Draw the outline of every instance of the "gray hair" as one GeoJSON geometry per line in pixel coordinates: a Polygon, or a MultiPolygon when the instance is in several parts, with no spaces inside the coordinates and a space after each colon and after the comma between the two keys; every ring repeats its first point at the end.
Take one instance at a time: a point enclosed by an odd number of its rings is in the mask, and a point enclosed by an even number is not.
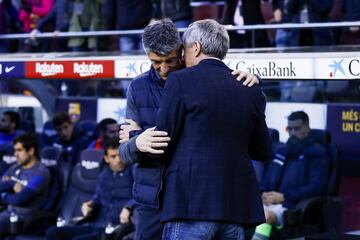
{"type": "Polygon", "coordinates": [[[220,59],[224,59],[229,48],[230,44],[229,36],[225,28],[220,24],[216,21],[211,19],[207,19],[203,20],[200,20],[193,23],[188,27],[183,36],[184,43],[188,46],[191,47],[196,41],[200,43],[202,53],[208,56],[215,57],[220,59]]]}
{"type": "Polygon", "coordinates": [[[182,44],[179,33],[174,23],[170,19],[166,18],[165,19],[157,20],[151,23],[145,27],[142,37],[143,47],[146,53],[152,52],[158,55],[166,56],[175,50],[179,50],[182,44]]]}

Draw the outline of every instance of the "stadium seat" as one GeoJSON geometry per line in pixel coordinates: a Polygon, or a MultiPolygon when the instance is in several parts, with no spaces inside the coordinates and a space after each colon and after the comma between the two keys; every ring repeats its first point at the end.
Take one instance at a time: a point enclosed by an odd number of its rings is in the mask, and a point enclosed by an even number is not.
{"type": "Polygon", "coordinates": [[[35,126],[34,122],[27,120],[21,120],[19,128],[20,131],[20,129],[23,130],[25,132],[35,132],[35,126]]]}
{"type": "Polygon", "coordinates": [[[78,123],[77,122],[77,126],[85,132],[88,137],[88,138],[92,140],[96,138],[97,121],[82,121],[78,123]]]}
{"type": "Polygon", "coordinates": [[[1,175],[6,172],[7,169],[15,163],[16,163],[16,158],[14,155],[13,145],[12,143],[8,143],[0,146],[0,161],[1,159],[0,166],[0,173],[1,175]]]}
{"type": "Polygon", "coordinates": [[[72,172],[71,179],[67,190],[62,200],[62,205],[61,210],[59,216],[61,216],[68,224],[75,223],[78,219],[82,218],[81,207],[82,203],[91,199],[95,191],[96,186],[99,174],[101,170],[101,166],[103,155],[103,151],[90,149],[85,149],[87,150],[82,151],[80,159],[82,160],[76,165],[72,172]]]}
{"type": "Polygon", "coordinates": [[[41,134],[41,141],[43,145],[48,146],[52,146],[57,136],[57,133],[53,126],[52,122],[50,121],[46,121],[43,126],[43,130],[41,134]]]}

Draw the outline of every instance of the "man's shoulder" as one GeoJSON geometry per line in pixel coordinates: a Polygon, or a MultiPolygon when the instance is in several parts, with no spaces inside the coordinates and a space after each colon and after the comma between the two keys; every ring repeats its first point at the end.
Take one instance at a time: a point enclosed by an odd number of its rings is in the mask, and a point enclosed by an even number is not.
{"type": "Polygon", "coordinates": [[[326,156],[326,151],[325,147],[319,144],[319,143],[315,143],[313,144],[308,146],[304,151],[305,155],[311,156],[314,157],[322,157],[326,156]]]}
{"type": "Polygon", "coordinates": [[[150,70],[147,71],[137,76],[131,81],[130,85],[133,87],[141,86],[145,84],[148,84],[150,80],[151,82],[150,70]]]}
{"type": "Polygon", "coordinates": [[[34,166],[34,171],[40,174],[46,175],[50,175],[50,171],[49,170],[45,165],[38,161],[37,161],[35,165],[34,166]]]}

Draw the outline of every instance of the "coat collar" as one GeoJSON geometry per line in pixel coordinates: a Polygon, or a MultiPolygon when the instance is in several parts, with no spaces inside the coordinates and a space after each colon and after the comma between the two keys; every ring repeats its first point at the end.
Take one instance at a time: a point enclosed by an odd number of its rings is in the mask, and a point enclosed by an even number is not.
{"type": "Polygon", "coordinates": [[[208,58],[201,60],[199,63],[199,65],[206,64],[221,66],[226,66],[226,64],[221,60],[217,58],[208,58]]]}

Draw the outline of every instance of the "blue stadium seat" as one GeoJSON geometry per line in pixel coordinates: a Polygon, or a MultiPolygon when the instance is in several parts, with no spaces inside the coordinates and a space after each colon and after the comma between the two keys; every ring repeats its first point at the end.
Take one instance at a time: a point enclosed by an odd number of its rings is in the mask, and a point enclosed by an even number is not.
{"type": "Polygon", "coordinates": [[[77,126],[85,132],[88,137],[88,138],[92,140],[96,138],[97,132],[96,134],[97,126],[97,122],[95,121],[82,121],[78,123],[77,122],[77,126]]]}
{"type": "Polygon", "coordinates": [[[62,205],[61,210],[59,215],[68,223],[73,223],[82,218],[81,207],[82,203],[91,199],[95,191],[96,186],[99,174],[101,170],[103,155],[103,151],[91,149],[87,149],[82,151],[80,158],[80,161],[73,169],[69,185],[67,190],[62,200],[62,205]]]}
{"type": "Polygon", "coordinates": [[[35,132],[35,126],[34,122],[27,120],[21,120],[20,124],[19,129],[23,130],[25,132],[35,132]]]}
{"type": "Polygon", "coordinates": [[[1,175],[6,172],[7,169],[11,166],[16,163],[16,158],[14,155],[13,143],[8,143],[0,146],[0,173],[1,175]]]}
{"type": "Polygon", "coordinates": [[[52,146],[57,136],[57,133],[53,126],[52,121],[48,121],[44,123],[43,128],[41,135],[41,141],[43,145],[48,146],[52,146]]]}
{"type": "Polygon", "coordinates": [[[50,171],[53,177],[53,186],[51,194],[50,199],[54,200],[54,202],[48,202],[48,205],[43,209],[47,210],[54,209],[52,208],[57,207],[59,198],[64,194],[68,184],[68,180],[70,176],[71,168],[70,164],[65,161],[65,155],[64,151],[60,149],[55,147],[47,146],[42,149],[40,153],[40,160],[50,171]]]}

